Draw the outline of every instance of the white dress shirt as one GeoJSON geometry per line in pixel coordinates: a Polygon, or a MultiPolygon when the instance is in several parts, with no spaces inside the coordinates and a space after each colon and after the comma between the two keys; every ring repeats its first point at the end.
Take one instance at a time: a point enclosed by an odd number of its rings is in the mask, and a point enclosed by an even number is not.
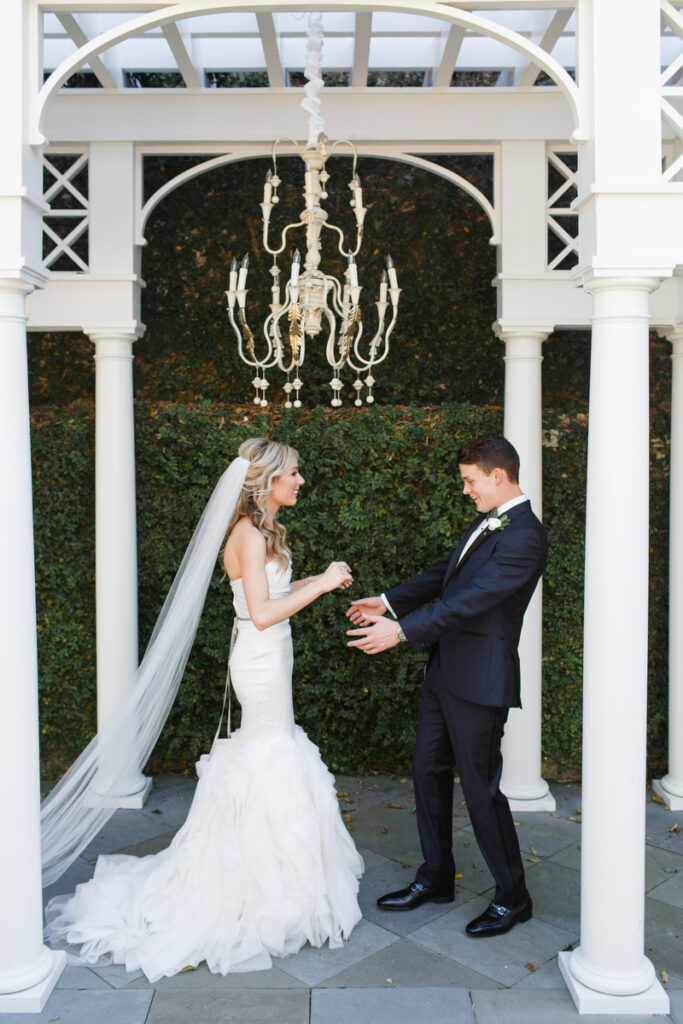
{"type": "MultiPolygon", "coordinates": [[[[459,556],[458,565],[466,553],[478,537],[484,532],[488,525],[488,519],[484,518],[478,525],[476,529],[472,532],[459,556]]],[[[517,505],[530,499],[523,493],[497,507],[497,517],[500,518],[508,511],[517,505]]],[[[381,593],[381,597],[387,609],[395,619],[397,617],[395,613],[384,593],[381,593]]]]}

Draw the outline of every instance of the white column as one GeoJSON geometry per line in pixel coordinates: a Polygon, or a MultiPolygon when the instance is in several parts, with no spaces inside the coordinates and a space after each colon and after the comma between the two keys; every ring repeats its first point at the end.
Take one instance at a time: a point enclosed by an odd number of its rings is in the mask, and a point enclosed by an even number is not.
{"type": "MultiPolygon", "coordinates": [[[[132,371],[134,331],[120,331],[87,329],[95,347],[96,375],[96,574],[97,692],[98,730],[102,728],[127,696],[138,662],[137,559],[133,383],[132,371]]],[[[132,769],[117,791],[115,802],[118,807],[142,807],[152,780],[132,769]]],[[[117,751],[118,765],[101,765],[104,774],[126,762],[127,752],[117,751]]]]}
{"type": "Polygon", "coordinates": [[[654,966],[644,955],[644,894],[647,661],[648,631],[648,405],[648,352],[649,294],[660,283],[656,277],[585,273],[583,283],[593,298],[588,457],[585,580],[581,935],[580,945],[573,953],[560,953],[560,968],[581,1013],[667,1013],[668,998],[655,978],[654,966]]]}
{"type": "Polygon", "coordinates": [[[0,532],[0,777],[0,808],[2,816],[2,838],[0,842],[0,1012],[40,1012],[64,967],[65,954],[51,951],[42,943],[39,750],[34,552],[27,367],[25,297],[31,287],[18,280],[0,280],[0,473],[2,481],[2,528],[0,532]]]}
{"type": "Polygon", "coordinates": [[[652,781],[654,791],[671,810],[683,810],[683,326],[667,335],[672,344],[672,391],[671,410],[669,576],[669,772],[661,779],[652,781]]]}
{"type": "MultiPolygon", "coordinates": [[[[540,582],[525,614],[519,648],[521,675],[522,708],[510,710],[503,743],[503,773],[501,787],[515,812],[524,811],[555,810],[555,800],[541,774],[542,632],[542,591],[540,582]]],[[[520,486],[531,499],[532,507],[537,516],[542,517],[542,405],[541,382],[542,344],[552,328],[523,327],[507,328],[499,322],[495,331],[505,344],[505,383],[504,434],[516,448],[520,457],[520,486]]]]}

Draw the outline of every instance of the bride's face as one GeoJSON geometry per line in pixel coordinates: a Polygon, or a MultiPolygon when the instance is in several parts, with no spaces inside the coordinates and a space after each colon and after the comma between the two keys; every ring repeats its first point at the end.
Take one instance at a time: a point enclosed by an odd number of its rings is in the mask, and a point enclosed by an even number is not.
{"type": "Polygon", "coordinates": [[[274,485],[269,495],[270,502],[275,510],[282,506],[294,506],[297,501],[299,489],[305,482],[299,471],[298,463],[294,459],[282,475],[276,478],[274,485]]]}

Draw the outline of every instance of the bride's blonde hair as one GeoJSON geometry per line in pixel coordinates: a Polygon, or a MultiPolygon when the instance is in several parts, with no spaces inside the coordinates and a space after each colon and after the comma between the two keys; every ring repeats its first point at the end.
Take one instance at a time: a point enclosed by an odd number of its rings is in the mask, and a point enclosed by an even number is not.
{"type": "Polygon", "coordinates": [[[242,490],[228,529],[226,540],[239,520],[246,516],[266,538],[266,560],[275,560],[286,570],[290,557],[290,552],[286,542],[286,528],[274,518],[271,525],[267,523],[267,497],[273,488],[276,479],[284,473],[293,460],[298,460],[298,453],[288,445],[262,438],[252,438],[243,442],[239,449],[238,455],[250,462],[242,490]]]}

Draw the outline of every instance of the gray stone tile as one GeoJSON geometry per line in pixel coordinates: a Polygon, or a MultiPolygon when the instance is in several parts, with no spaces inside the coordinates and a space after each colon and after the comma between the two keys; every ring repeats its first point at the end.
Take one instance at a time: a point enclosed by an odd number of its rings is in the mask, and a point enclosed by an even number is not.
{"type": "Polygon", "coordinates": [[[62,989],[73,990],[86,990],[90,989],[107,990],[113,989],[105,980],[90,969],[86,967],[67,966],[62,973],[56,985],[56,990],[62,989]]]}
{"type": "Polygon", "coordinates": [[[132,845],[153,837],[162,835],[168,832],[168,824],[160,819],[156,819],[140,810],[123,809],[117,810],[98,835],[83,852],[81,856],[87,860],[95,860],[100,854],[118,852],[132,845]]]}
{"type": "Polygon", "coordinates": [[[309,1024],[309,994],[307,990],[265,990],[252,989],[248,990],[232,990],[228,999],[225,992],[196,990],[188,991],[167,990],[156,992],[145,1024],[247,1024],[309,1024]]]}
{"type": "Polygon", "coordinates": [[[387,861],[382,865],[366,873],[361,881],[359,902],[364,918],[397,935],[407,935],[451,909],[459,903],[472,898],[472,893],[458,889],[454,903],[441,904],[427,903],[413,910],[404,912],[393,912],[382,910],[376,906],[376,900],[380,895],[403,888],[411,883],[415,876],[415,868],[403,868],[395,862],[387,861]]]}
{"type": "Polygon", "coordinates": [[[680,973],[683,962],[683,911],[648,896],[645,901],[645,953],[651,960],[658,971],[664,970],[670,974],[680,973]]]}
{"type": "Polygon", "coordinates": [[[650,890],[648,894],[651,898],[658,900],[678,909],[683,909],[683,872],[680,872],[675,875],[667,877],[668,879],[650,890]]]}
{"type": "Polygon", "coordinates": [[[2,1015],[3,1024],[44,1024],[57,1020],[62,1024],[145,1024],[153,994],[152,992],[116,992],[109,990],[93,990],[79,991],[55,989],[42,1012],[38,1014],[11,1013],[2,1015]]]}
{"type": "MultiPolygon", "coordinates": [[[[207,991],[223,991],[237,989],[290,989],[309,988],[305,983],[295,978],[276,967],[261,971],[237,972],[224,975],[210,972],[205,962],[193,970],[186,970],[170,977],[161,978],[151,986],[160,992],[170,990],[177,991],[200,990],[207,991]]],[[[143,977],[130,983],[126,989],[149,988],[151,984],[143,977]]]]}
{"type": "Polygon", "coordinates": [[[569,820],[569,815],[573,815],[574,807],[566,815],[566,808],[562,808],[565,813],[558,818],[553,818],[550,812],[522,813],[514,815],[517,826],[517,832],[521,850],[526,854],[541,857],[547,857],[579,841],[581,829],[580,824],[569,820]]]}
{"type": "Polygon", "coordinates": [[[171,776],[155,776],[152,789],[146,801],[141,813],[150,817],[153,821],[158,820],[164,823],[167,829],[177,829],[185,820],[194,795],[197,782],[196,777],[171,776]]]}
{"type": "Polygon", "coordinates": [[[453,845],[456,869],[456,885],[470,892],[481,893],[489,889],[494,883],[490,872],[484,860],[472,831],[469,828],[461,831],[454,832],[453,839],[453,845]]]}
{"type": "Polygon", "coordinates": [[[421,1024],[476,1024],[468,993],[465,989],[438,988],[399,989],[374,988],[350,989],[317,989],[311,993],[311,1024],[348,1024],[351,1020],[364,1024],[413,1024],[417,1021],[421,1024]]]}
{"type": "Polygon", "coordinates": [[[118,989],[124,988],[134,981],[140,979],[144,979],[147,986],[149,984],[146,980],[142,971],[138,970],[128,972],[123,965],[113,964],[110,965],[104,964],[102,966],[98,965],[93,965],[90,969],[112,987],[118,989]]]}
{"type": "Polygon", "coordinates": [[[410,806],[405,800],[399,800],[406,806],[401,809],[389,808],[386,801],[372,805],[356,805],[351,823],[354,841],[359,845],[388,858],[395,859],[402,850],[414,849],[417,845],[417,835],[416,816],[411,813],[410,806]]]}
{"type": "Polygon", "coordinates": [[[168,847],[176,834],[176,830],[171,830],[160,835],[151,837],[120,850],[119,853],[132,856],[141,857],[158,853],[168,847]]]}
{"type": "Polygon", "coordinates": [[[297,954],[274,961],[275,965],[283,971],[311,986],[319,984],[397,940],[395,935],[367,921],[361,921],[343,947],[336,949],[330,949],[326,946],[319,949],[307,945],[297,954]]]}
{"type": "Polygon", "coordinates": [[[43,905],[47,904],[53,897],[73,893],[76,886],[89,880],[94,872],[94,865],[90,863],[80,855],[73,864],[66,870],[62,876],[49,886],[43,889],[43,905]]]}
{"type": "Polygon", "coordinates": [[[391,863],[390,859],[358,845],[356,843],[358,851],[361,855],[363,857],[366,873],[374,868],[384,866],[391,863]]]}
{"type": "Polygon", "coordinates": [[[565,990],[566,986],[565,982],[560,972],[558,964],[557,955],[543,965],[528,971],[528,975],[514,986],[515,989],[551,989],[565,990]]]}
{"type": "Polygon", "coordinates": [[[568,931],[578,933],[580,929],[580,873],[548,860],[544,860],[537,864],[525,865],[527,884],[533,899],[535,917],[568,931]]]}
{"type": "Polygon", "coordinates": [[[465,934],[466,923],[486,908],[486,900],[478,898],[451,911],[413,933],[411,939],[430,949],[444,954],[461,964],[507,986],[513,986],[529,973],[526,964],[531,963],[535,967],[542,966],[570,943],[577,943],[577,934],[553,926],[535,917],[528,922],[515,926],[509,933],[493,938],[471,938],[465,934]]]}
{"type": "MultiPolygon", "coordinates": [[[[683,881],[683,856],[659,847],[654,847],[648,844],[646,851],[646,891],[650,892],[661,884],[673,878],[677,878],[683,881]]],[[[668,899],[664,902],[674,902],[668,899]]]]}
{"type": "Polygon", "coordinates": [[[683,990],[672,992],[670,992],[671,1007],[670,1012],[671,1020],[676,1024],[683,1024],[683,990]]]}
{"type": "Polygon", "coordinates": [[[439,987],[472,988],[499,987],[496,982],[456,963],[448,957],[429,951],[408,939],[402,939],[322,983],[322,988],[392,988],[439,987]]]}
{"type": "Polygon", "coordinates": [[[477,1024],[574,1024],[578,1021],[582,1024],[650,1024],[654,1021],[667,1021],[666,1017],[646,1015],[598,1015],[590,1014],[579,1016],[566,986],[564,990],[550,991],[527,991],[516,988],[510,991],[473,991],[471,995],[477,1024]]]}
{"type": "Polygon", "coordinates": [[[549,859],[554,862],[580,872],[581,862],[581,843],[578,841],[552,855],[549,859]]]}

